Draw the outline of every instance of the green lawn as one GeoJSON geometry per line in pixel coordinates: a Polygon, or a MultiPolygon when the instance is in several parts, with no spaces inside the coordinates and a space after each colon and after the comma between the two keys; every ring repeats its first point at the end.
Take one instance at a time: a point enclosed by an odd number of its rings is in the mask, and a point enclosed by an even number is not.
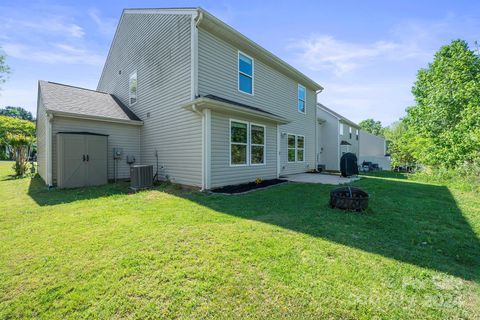
{"type": "Polygon", "coordinates": [[[132,194],[124,183],[74,190],[46,190],[39,178],[11,179],[10,163],[0,161],[0,319],[21,318],[238,318],[340,318],[344,319],[399,318],[429,319],[480,318],[480,196],[450,189],[444,186],[412,182],[402,175],[385,174],[365,177],[354,184],[371,193],[370,209],[364,214],[348,213],[330,209],[327,205],[331,185],[286,184],[240,196],[206,195],[165,185],[152,190],[132,194]]]}

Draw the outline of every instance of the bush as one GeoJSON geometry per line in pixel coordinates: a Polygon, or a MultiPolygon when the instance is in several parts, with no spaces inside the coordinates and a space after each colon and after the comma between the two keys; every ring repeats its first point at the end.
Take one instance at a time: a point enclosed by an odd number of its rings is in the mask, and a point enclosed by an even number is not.
{"type": "Polygon", "coordinates": [[[435,183],[441,184],[445,184],[464,191],[480,192],[480,159],[473,162],[460,164],[454,169],[450,169],[442,167],[438,168],[426,167],[410,176],[412,180],[435,183]]]}

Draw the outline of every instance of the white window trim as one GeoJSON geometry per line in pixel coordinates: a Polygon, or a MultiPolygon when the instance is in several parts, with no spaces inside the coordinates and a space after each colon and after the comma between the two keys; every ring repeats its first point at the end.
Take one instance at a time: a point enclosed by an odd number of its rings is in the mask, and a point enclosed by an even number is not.
{"type": "Polygon", "coordinates": [[[349,139],[352,139],[353,135],[352,134],[352,127],[349,127],[349,139]]]}
{"type": "Polygon", "coordinates": [[[305,146],[306,146],[305,142],[306,140],[304,135],[289,133],[287,133],[287,163],[304,163],[305,161],[305,150],[306,150],[305,146]],[[294,136],[295,138],[295,145],[293,149],[294,149],[295,153],[295,159],[294,161],[290,161],[288,157],[288,151],[291,149],[288,144],[288,136],[294,136]],[[302,148],[298,148],[298,137],[303,137],[304,147],[302,148]],[[298,160],[298,155],[297,153],[299,149],[302,150],[303,150],[303,160],[301,161],[298,160]]]}
{"type": "Polygon", "coordinates": [[[250,152],[249,151],[249,142],[250,136],[249,123],[246,121],[238,120],[234,119],[230,119],[229,122],[229,163],[230,167],[245,167],[249,165],[250,152]],[[242,123],[247,125],[247,142],[245,143],[232,142],[231,137],[232,122],[242,123]],[[232,148],[232,144],[243,145],[247,146],[246,147],[246,163],[244,164],[233,164],[232,161],[232,152],[231,154],[232,148]]]}
{"type": "Polygon", "coordinates": [[[299,84],[298,83],[297,92],[297,111],[302,114],[306,114],[307,104],[307,93],[306,89],[303,85],[299,84]],[[301,100],[299,94],[300,88],[302,88],[304,89],[304,93],[305,95],[304,100],[302,100],[304,103],[304,110],[303,112],[299,110],[298,105],[299,100],[301,100]]]}
{"type": "Polygon", "coordinates": [[[344,127],[343,123],[339,123],[339,135],[342,135],[343,137],[344,133],[344,127]]]}
{"type": "Polygon", "coordinates": [[[250,122],[249,125],[249,140],[249,145],[250,154],[249,161],[251,166],[265,166],[266,164],[266,126],[261,124],[250,122]],[[252,124],[254,126],[263,127],[264,138],[263,141],[264,142],[262,146],[262,144],[253,144],[251,140],[251,128],[252,124]],[[253,146],[261,146],[264,148],[263,157],[263,163],[259,163],[257,164],[251,163],[251,150],[253,146]]]}
{"type": "Polygon", "coordinates": [[[359,140],[359,131],[360,130],[356,129],[356,140],[359,140]]]}
{"type": "Polygon", "coordinates": [[[252,96],[254,96],[254,85],[255,81],[254,77],[255,73],[255,67],[254,58],[238,50],[237,55],[237,88],[238,92],[252,96]],[[240,71],[240,55],[242,55],[252,60],[252,74],[251,76],[240,71]],[[240,74],[242,74],[252,79],[252,93],[250,93],[240,90],[240,74]]]}
{"type": "Polygon", "coordinates": [[[129,78],[128,84],[129,96],[129,106],[134,106],[138,101],[138,77],[137,70],[134,70],[134,71],[130,73],[129,78]],[[137,86],[135,98],[135,102],[133,103],[131,103],[131,97],[132,99],[131,91],[130,82],[133,76],[134,74],[136,79],[137,84],[136,84],[137,86]]]}

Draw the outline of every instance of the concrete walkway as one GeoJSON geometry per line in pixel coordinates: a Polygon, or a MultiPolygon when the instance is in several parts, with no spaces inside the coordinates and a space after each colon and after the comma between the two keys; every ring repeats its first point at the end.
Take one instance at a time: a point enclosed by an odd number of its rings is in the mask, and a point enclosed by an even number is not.
{"type": "Polygon", "coordinates": [[[306,183],[316,183],[323,184],[338,185],[345,184],[361,179],[358,177],[353,177],[345,178],[339,175],[326,174],[316,173],[302,173],[298,174],[293,174],[280,177],[289,180],[287,181],[306,183]]]}

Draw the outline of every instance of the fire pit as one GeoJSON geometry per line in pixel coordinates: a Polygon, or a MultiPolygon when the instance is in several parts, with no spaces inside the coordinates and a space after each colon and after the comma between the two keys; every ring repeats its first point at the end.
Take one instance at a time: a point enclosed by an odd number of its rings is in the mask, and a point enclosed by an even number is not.
{"type": "Polygon", "coordinates": [[[343,187],[334,189],[330,193],[330,207],[344,210],[361,211],[366,210],[368,206],[368,202],[369,196],[366,192],[358,188],[350,187],[343,187]]]}

